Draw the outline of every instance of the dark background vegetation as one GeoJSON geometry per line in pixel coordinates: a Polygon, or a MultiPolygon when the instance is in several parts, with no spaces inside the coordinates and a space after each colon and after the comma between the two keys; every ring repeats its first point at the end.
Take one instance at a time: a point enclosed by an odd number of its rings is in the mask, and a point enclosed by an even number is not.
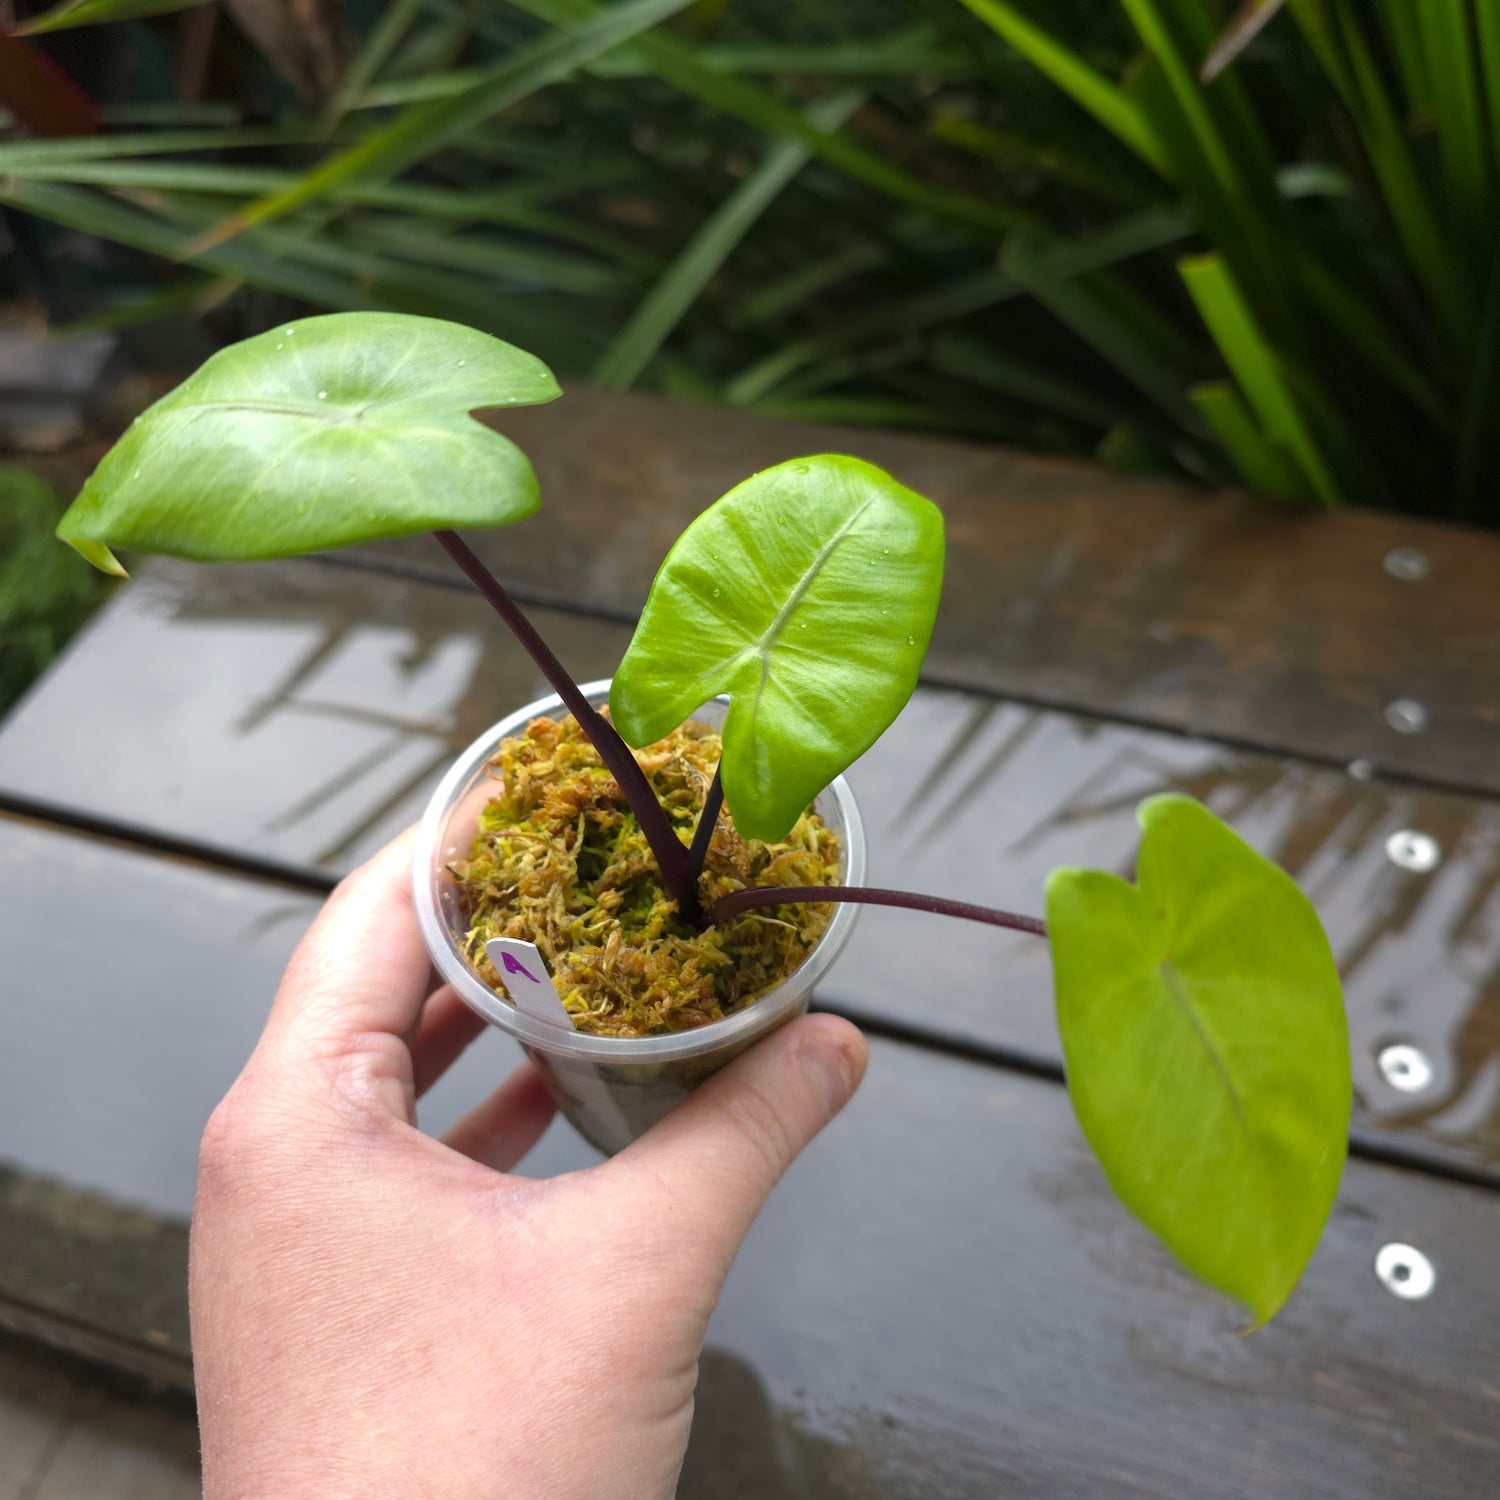
{"type": "MultiPolygon", "coordinates": [[[[62,337],[108,329],[136,362],[188,365],[218,344],[307,309],[386,307],[462,320],[536,351],[567,377],[783,415],[956,434],[1257,491],[1297,504],[1358,504],[1494,525],[1500,317],[1500,7],[1463,0],[623,0],[178,0],[68,0],[51,8],[22,4],[0,46],[0,99],[13,115],[0,147],[4,296],[62,337]]],[[[31,501],[7,517],[6,557],[41,524],[31,501]]],[[[31,624],[19,658],[41,660],[46,648],[31,624]]],[[[56,640],[77,606],[63,602],[47,638],[56,640]]]]}

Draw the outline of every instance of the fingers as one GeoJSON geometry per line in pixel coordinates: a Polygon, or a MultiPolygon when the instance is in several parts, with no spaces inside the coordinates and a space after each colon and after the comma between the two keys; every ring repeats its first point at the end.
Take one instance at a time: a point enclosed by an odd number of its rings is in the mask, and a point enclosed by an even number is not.
{"type": "Polygon", "coordinates": [[[421,1098],[442,1076],[486,1026],[485,1020],[462,1002],[450,986],[444,985],[429,996],[417,1025],[409,1040],[413,1066],[416,1097],[421,1098]]]}
{"type": "Polygon", "coordinates": [[[539,1138],[556,1110],[538,1071],[526,1062],[483,1102],[459,1120],[440,1138],[448,1147],[499,1172],[509,1172],[539,1138]]]}
{"type": "Polygon", "coordinates": [[[857,1028],[837,1017],[821,1015],[794,1020],[703,1084],[679,1108],[613,1161],[608,1169],[624,1180],[626,1192],[650,1191],[664,1183],[670,1191],[674,1233],[724,1273],[773,1186],[798,1154],[847,1102],[864,1074],[868,1050],[857,1028]]]}
{"type": "Polygon", "coordinates": [[[299,945],[281,985],[267,1028],[267,1037],[296,1032],[315,1041],[322,1053],[337,1053],[342,1043],[353,1047],[381,1032],[401,1038],[415,1026],[426,994],[431,964],[416,924],[411,895],[414,830],[409,830],[340,883],[299,945]]]}

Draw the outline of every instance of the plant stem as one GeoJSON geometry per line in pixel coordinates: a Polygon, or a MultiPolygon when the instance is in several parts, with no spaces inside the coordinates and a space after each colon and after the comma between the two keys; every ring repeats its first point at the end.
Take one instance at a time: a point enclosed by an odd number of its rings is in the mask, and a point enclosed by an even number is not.
{"type": "Polygon", "coordinates": [[[1046,924],[1040,919],[940,897],[871,887],[814,886],[810,887],[751,887],[732,892],[718,899],[707,911],[709,925],[729,919],[751,909],[784,904],[837,902],[878,905],[917,910],[975,921],[1041,936],[1046,936],[1046,924]]]}
{"type": "Polygon", "coordinates": [[[692,909],[679,908],[685,917],[696,925],[704,925],[698,895],[698,887],[723,802],[721,763],[716,769],[705,799],[688,855],[688,876],[692,897],[692,909]]]}
{"type": "Polygon", "coordinates": [[[654,855],[666,890],[676,899],[680,912],[697,911],[696,882],[690,879],[689,855],[634,755],[611,722],[589,703],[576,683],[510,595],[463,540],[452,530],[435,530],[434,537],[510,629],[574,717],[621,788],[654,855]]]}

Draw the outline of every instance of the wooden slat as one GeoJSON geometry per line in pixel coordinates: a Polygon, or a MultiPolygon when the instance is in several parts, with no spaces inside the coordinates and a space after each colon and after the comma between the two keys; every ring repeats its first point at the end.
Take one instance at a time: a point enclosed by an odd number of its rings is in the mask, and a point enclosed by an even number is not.
{"type": "MultiPolygon", "coordinates": [[[[1135,805],[1150,793],[1178,789],[1202,797],[1303,882],[1322,912],[1345,971],[1363,1144],[1500,1180],[1500,804],[1380,781],[1177,736],[999,702],[984,695],[924,689],[885,738],[850,774],[869,826],[873,882],[1038,912],[1046,873],[1060,864],[1130,871],[1136,844],[1135,805]],[[1432,1083],[1416,1095],[1398,1092],[1376,1066],[1382,1048],[1398,1041],[1419,1045],[1433,1063],[1432,1083]],[[1386,856],[1386,840],[1405,828],[1435,839],[1441,861],[1427,873],[1402,870],[1386,856]]],[[[0,794],[239,860],[252,856],[311,884],[342,872],[414,819],[452,752],[539,687],[528,661],[464,592],[307,563],[216,569],[161,564],[147,570],[0,733],[0,794]]],[[[822,1000],[856,1017],[1053,1069],[1059,1065],[1047,949],[1037,940],[909,912],[864,912],[851,948],[824,986],[822,1000]]],[[[581,675],[607,672],[627,638],[621,626],[541,609],[537,622],[581,675]]]]}
{"type": "MultiPolygon", "coordinates": [[[[419,816],[431,787],[461,748],[514,707],[549,691],[529,659],[481,601],[466,592],[305,561],[209,569],[165,562],[146,567],[91,624],[59,667],[0,725],[0,792],[152,835],[180,835],[231,860],[256,855],[307,872],[339,872],[364,858],[419,816]]],[[[629,635],[622,628],[569,614],[540,611],[537,623],[577,677],[609,676],[629,635]]]]}
{"type": "MultiPolygon", "coordinates": [[[[818,450],[852,452],[876,462],[939,502],[947,515],[950,545],[945,603],[927,666],[931,679],[1327,760],[1365,759],[1425,780],[1500,793],[1500,536],[1370,513],[1307,514],[1158,481],[1118,479],[1085,466],[937,438],[787,422],[724,409],[579,387],[551,406],[510,411],[495,419],[535,460],[546,502],[539,517],[474,539],[504,580],[532,594],[634,615],[667,548],[692,516],[753,470],[818,450]],[[1406,697],[1422,702],[1430,722],[1420,734],[1401,733],[1386,720],[1387,706],[1406,697]],[[1428,572],[1418,581],[1392,577],[1382,561],[1396,547],[1420,550],[1428,572]]],[[[373,551],[423,568],[442,569],[430,538],[414,537],[373,551]]]]}
{"type": "MultiPolygon", "coordinates": [[[[749,1241],[711,1328],[695,1450],[684,1495],[1118,1495],[1479,1496],[1500,1481],[1500,1392],[1494,1383],[1500,1291],[1493,1272],[1500,1194],[1357,1162],[1306,1284],[1271,1328],[1241,1339],[1237,1311],[1184,1276],[1108,1195],[1056,1084],[880,1041],[856,1101],[787,1177],[749,1241]],[[1393,1239],[1417,1245],[1437,1266],[1437,1292],[1422,1303],[1399,1303],[1372,1276],[1375,1249],[1393,1239]]],[[[96,1353],[153,1347],[186,1360],[180,1213],[191,1196],[193,1142],[207,1109],[248,1052],[282,961],[313,903],[280,887],[0,820],[0,938],[19,1007],[0,1055],[0,1143],[12,1160],[0,1201],[0,1306],[43,1310],[59,1328],[93,1334],[96,1353]],[[58,983],[63,967],[94,961],[93,982],[58,983]],[[86,958],[75,953],[79,911],[97,940],[86,958]]],[[[502,1077],[515,1053],[490,1036],[444,1082],[423,1122],[436,1131],[502,1077]]],[[[553,1126],[525,1169],[546,1176],[596,1159],[566,1127],[553,1126]]]]}
{"type": "MultiPolygon", "coordinates": [[[[0,951],[5,955],[6,1041],[0,1049],[0,1325],[168,1381],[187,1369],[187,1328],[182,1283],[199,1136],[208,1115],[240,1070],[256,1041],[286,960],[319,905],[319,897],[0,816],[0,951]]],[[[489,1033],[424,1103],[424,1121],[441,1130],[517,1063],[519,1050],[499,1033],[489,1033]]]]}
{"type": "MultiPolygon", "coordinates": [[[[1500,1482],[1500,1393],[1493,1382],[1500,1293],[1492,1273],[1500,1194],[1356,1162],[1308,1280],[1272,1328],[1241,1339],[1237,1310],[1185,1277],[1109,1196],[1055,1084],[879,1041],[869,1077],[852,1106],[792,1170],[751,1235],[712,1324],[684,1496],[987,1496],[998,1494],[1476,1497],[1500,1482]],[[1397,1302],[1371,1274],[1376,1248],[1393,1239],[1417,1245],[1437,1266],[1437,1292],[1421,1304],[1397,1302]]],[[[56,1327],[93,1334],[95,1354],[153,1347],[186,1360],[181,1226],[169,1212],[191,1192],[191,1143],[206,1105],[246,1051],[265,999],[257,974],[273,969],[306,910],[273,922],[285,891],[25,827],[4,830],[7,962],[62,1010],[55,1027],[27,1021],[9,1033],[0,1139],[64,1179],[51,1186],[12,1168],[0,1197],[0,1305],[45,1310],[56,1327]],[[77,907],[101,912],[122,906],[106,936],[134,935],[100,985],[54,983],[77,907]],[[30,887],[16,872],[68,869],[69,912],[45,878],[30,887]],[[130,1197],[162,1207],[127,1210],[108,1200],[130,1197]],[[79,1144],[75,1152],[45,1141],[49,1130],[79,1144]]],[[[525,1169],[546,1176],[596,1159],[566,1128],[554,1127],[525,1169]]],[[[474,1102],[500,1071],[467,1059],[448,1108],[474,1102]]]]}

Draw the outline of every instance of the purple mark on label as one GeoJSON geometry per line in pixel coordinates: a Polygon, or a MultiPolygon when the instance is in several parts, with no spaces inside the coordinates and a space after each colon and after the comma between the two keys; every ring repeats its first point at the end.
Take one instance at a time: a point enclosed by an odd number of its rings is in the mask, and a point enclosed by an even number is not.
{"type": "Polygon", "coordinates": [[[505,952],[502,956],[504,970],[509,973],[517,973],[522,975],[534,984],[543,983],[526,969],[524,965],[509,952],[505,952]]]}

